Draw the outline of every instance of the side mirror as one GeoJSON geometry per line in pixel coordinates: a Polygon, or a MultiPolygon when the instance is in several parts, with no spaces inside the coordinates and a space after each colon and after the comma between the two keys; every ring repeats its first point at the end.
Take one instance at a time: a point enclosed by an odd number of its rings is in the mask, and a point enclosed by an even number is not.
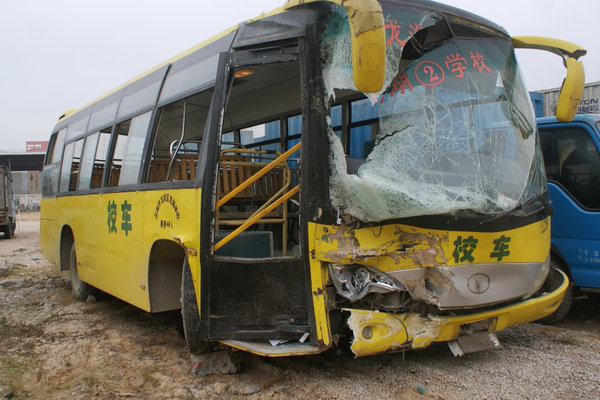
{"type": "Polygon", "coordinates": [[[382,7],[377,0],[288,0],[282,8],[290,9],[306,3],[321,1],[328,1],[344,7],[347,13],[350,25],[352,53],[352,63],[354,84],[359,91],[367,93],[374,93],[380,91],[384,85],[385,73],[386,41],[382,7]]]}
{"type": "Polygon", "coordinates": [[[558,55],[563,58],[564,65],[567,69],[567,73],[562,85],[557,104],[556,113],[556,117],[559,121],[568,122],[574,118],[581,98],[583,93],[585,78],[583,63],[577,59],[586,54],[586,50],[575,44],[563,40],[533,36],[522,36],[520,37],[513,37],[513,44],[515,48],[522,48],[537,49],[551,52],[558,55]]]}

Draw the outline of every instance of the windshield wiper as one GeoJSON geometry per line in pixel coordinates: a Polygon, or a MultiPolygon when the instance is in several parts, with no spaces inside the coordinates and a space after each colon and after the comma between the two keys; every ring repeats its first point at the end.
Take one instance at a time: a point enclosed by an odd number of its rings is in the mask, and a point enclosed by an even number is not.
{"type": "Polygon", "coordinates": [[[534,131],[528,119],[524,113],[509,99],[504,94],[497,97],[503,104],[507,105],[507,109],[505,113],[510,119],[517,127],[520,131],[523,139],[527,139],[534,131]]]}
{"type": "Polygon", "coordinates": [[[545,210],[546,214],[552,216],[554,213],[553,209],[549,203],[539,194],[536,194],[531,196],[523,202],[519,202],[512,208],[479,223],[482,224],[496,220],[511,214],[518,210],[523,210],[529,205],[537,201],[540,203],[540,206],[524,214],[524,216],[528,216],[533,214],[541,210],[541,209],[545,210]]]}

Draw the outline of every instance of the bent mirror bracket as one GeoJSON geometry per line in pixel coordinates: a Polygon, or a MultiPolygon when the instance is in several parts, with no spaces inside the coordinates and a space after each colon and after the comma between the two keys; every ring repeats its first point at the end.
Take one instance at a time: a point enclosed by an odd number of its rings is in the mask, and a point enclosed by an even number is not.
{"type": "Polygon", "coordinates": [[[567,74],[563,82],[559,96],[556,111],[556,118],[562,122],[571,122],[575,115],[584,90],[584,70],[583,63],[577,59],[587,53],[585,49],[573,43],[557,39],[534,36],[521,36],[517,37],[513,37],[513,43],[515,48],[522,48],[542,50],[551,52],[562,57],[567,70],[567,74]]]}

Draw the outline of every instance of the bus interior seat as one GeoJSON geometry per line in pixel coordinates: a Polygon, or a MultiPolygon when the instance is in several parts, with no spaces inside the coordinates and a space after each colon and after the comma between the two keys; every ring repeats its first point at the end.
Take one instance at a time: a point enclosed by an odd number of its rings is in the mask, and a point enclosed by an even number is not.
{"type": "MultiPolygon", "coordinates": [[[[196,169],[198,165],[198,155],[194,153],[187,153],[185,154],[178,154],[173,162],[168,179],[170,181],[193,180],[196,178],[196,169]]],[[[167,181],[167,175],[169,171],[169,167],[171,160],[167,158],[157,158],[152,160],[150,168],[147,182],[154,183],[167,181]]]]}

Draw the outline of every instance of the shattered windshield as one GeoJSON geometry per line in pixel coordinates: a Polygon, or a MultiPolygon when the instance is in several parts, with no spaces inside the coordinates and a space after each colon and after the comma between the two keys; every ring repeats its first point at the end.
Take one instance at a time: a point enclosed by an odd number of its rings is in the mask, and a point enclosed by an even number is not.
{"type": "MultiPolygon", "coordinates": [[[[370,111],[375,117],[370,134],[363,138],[364,153],[360,159],[346,157],[340,133],[330,129],[331,201],[341,214],[346,214],[363,221],[380,221],[386,219],[447,213],[463,210],[494,216],[515,208],[530,197],[543,193],[545,178],[536,136],[533,110],[516,61],[510,39],[492,31],[457,20],[448,22],[438,14],[409,8],[395,7],[387,10],[384,6],[387,46],[386,80],[382,92],[368,95],[370,111]]],[[[333,17],[321,36],[321,47],[325,87],[333,102],[339,102],[341,97],[356,98],[351,69],[349,30],[344,14],[333,17]]]]}

